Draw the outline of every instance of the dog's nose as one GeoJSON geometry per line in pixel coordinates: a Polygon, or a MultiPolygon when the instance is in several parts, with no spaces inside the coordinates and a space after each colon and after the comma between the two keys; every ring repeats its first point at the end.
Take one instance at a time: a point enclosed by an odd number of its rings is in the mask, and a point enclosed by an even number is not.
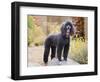
{"type": "Polygon", "coordinates": [[[67,33],[70,33],[70,30],[68,28],[67,33]]]}

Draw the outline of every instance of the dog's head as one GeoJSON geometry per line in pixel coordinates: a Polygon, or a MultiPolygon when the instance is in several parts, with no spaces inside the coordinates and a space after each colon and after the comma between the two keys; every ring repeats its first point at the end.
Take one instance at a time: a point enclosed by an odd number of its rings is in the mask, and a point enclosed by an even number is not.
{"type": "Polygon", "coordinates": [[[67,21],[63,23],[61,27],[61,34],[66,38],[70,37],[70,35],[74,34],[74,29],[72,23],[68,21],[67,21]]]}

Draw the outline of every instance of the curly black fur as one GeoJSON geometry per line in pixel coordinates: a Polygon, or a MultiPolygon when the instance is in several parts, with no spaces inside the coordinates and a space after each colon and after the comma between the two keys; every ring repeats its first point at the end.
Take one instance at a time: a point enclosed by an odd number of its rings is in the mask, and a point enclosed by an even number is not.
{"type": "Polygon", "coordinates": [[[67,21],[68,22],[64,22],[61,26],[61,33],[60,33],[56,35],[51,35],[46,38],[45,43],[45,47],[43,60],[45,64],[49,61],[48,60],[50,49],[51,47],[51,59],[55,57],[56,51],[57,53],[57,57],[59,61],[63,60],[61,58],[62,50],[63,52],[63,58],[66,62],[67,60],[67,58],[70,45],[70,36],[73,32],[74,34],[74,31],[72,23],[67,21]]]}

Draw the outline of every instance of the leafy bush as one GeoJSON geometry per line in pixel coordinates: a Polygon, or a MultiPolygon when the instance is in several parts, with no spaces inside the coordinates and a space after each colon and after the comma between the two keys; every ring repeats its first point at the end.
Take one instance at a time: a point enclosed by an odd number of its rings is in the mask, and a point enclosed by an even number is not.
{"type": "Polygon", "coordinates": [[[28,26],[28,46],[34,45],[37,46],[42,45],[45,37],[45,35],[42,30],[42,26],[41,28],[38,24],[37,26],[36,20],[38,20],[33,16],[28,16],[28,22],[27,20],[28,26]]]}
{"type": "Polygon", "coordinates": [[[35,46],[43,45],[44,39],[45,39],[45,35],[42,30],[41,27],[37,27],[34,29],[33,38],[33,42],[35,46]]]}

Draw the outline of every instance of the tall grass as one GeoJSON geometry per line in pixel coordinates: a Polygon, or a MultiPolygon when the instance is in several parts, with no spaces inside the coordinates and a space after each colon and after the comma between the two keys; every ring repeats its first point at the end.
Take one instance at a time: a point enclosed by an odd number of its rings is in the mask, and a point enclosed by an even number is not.
{"type": "Polygon", "coordinates": [[[78,38],[75,40],[71,40],[70,47],[69,55],[70,53],[69,57],[81,64],[87,64],[88,62],[88,54],[87,45],[87,41],[84,42],[78,38]]]}

